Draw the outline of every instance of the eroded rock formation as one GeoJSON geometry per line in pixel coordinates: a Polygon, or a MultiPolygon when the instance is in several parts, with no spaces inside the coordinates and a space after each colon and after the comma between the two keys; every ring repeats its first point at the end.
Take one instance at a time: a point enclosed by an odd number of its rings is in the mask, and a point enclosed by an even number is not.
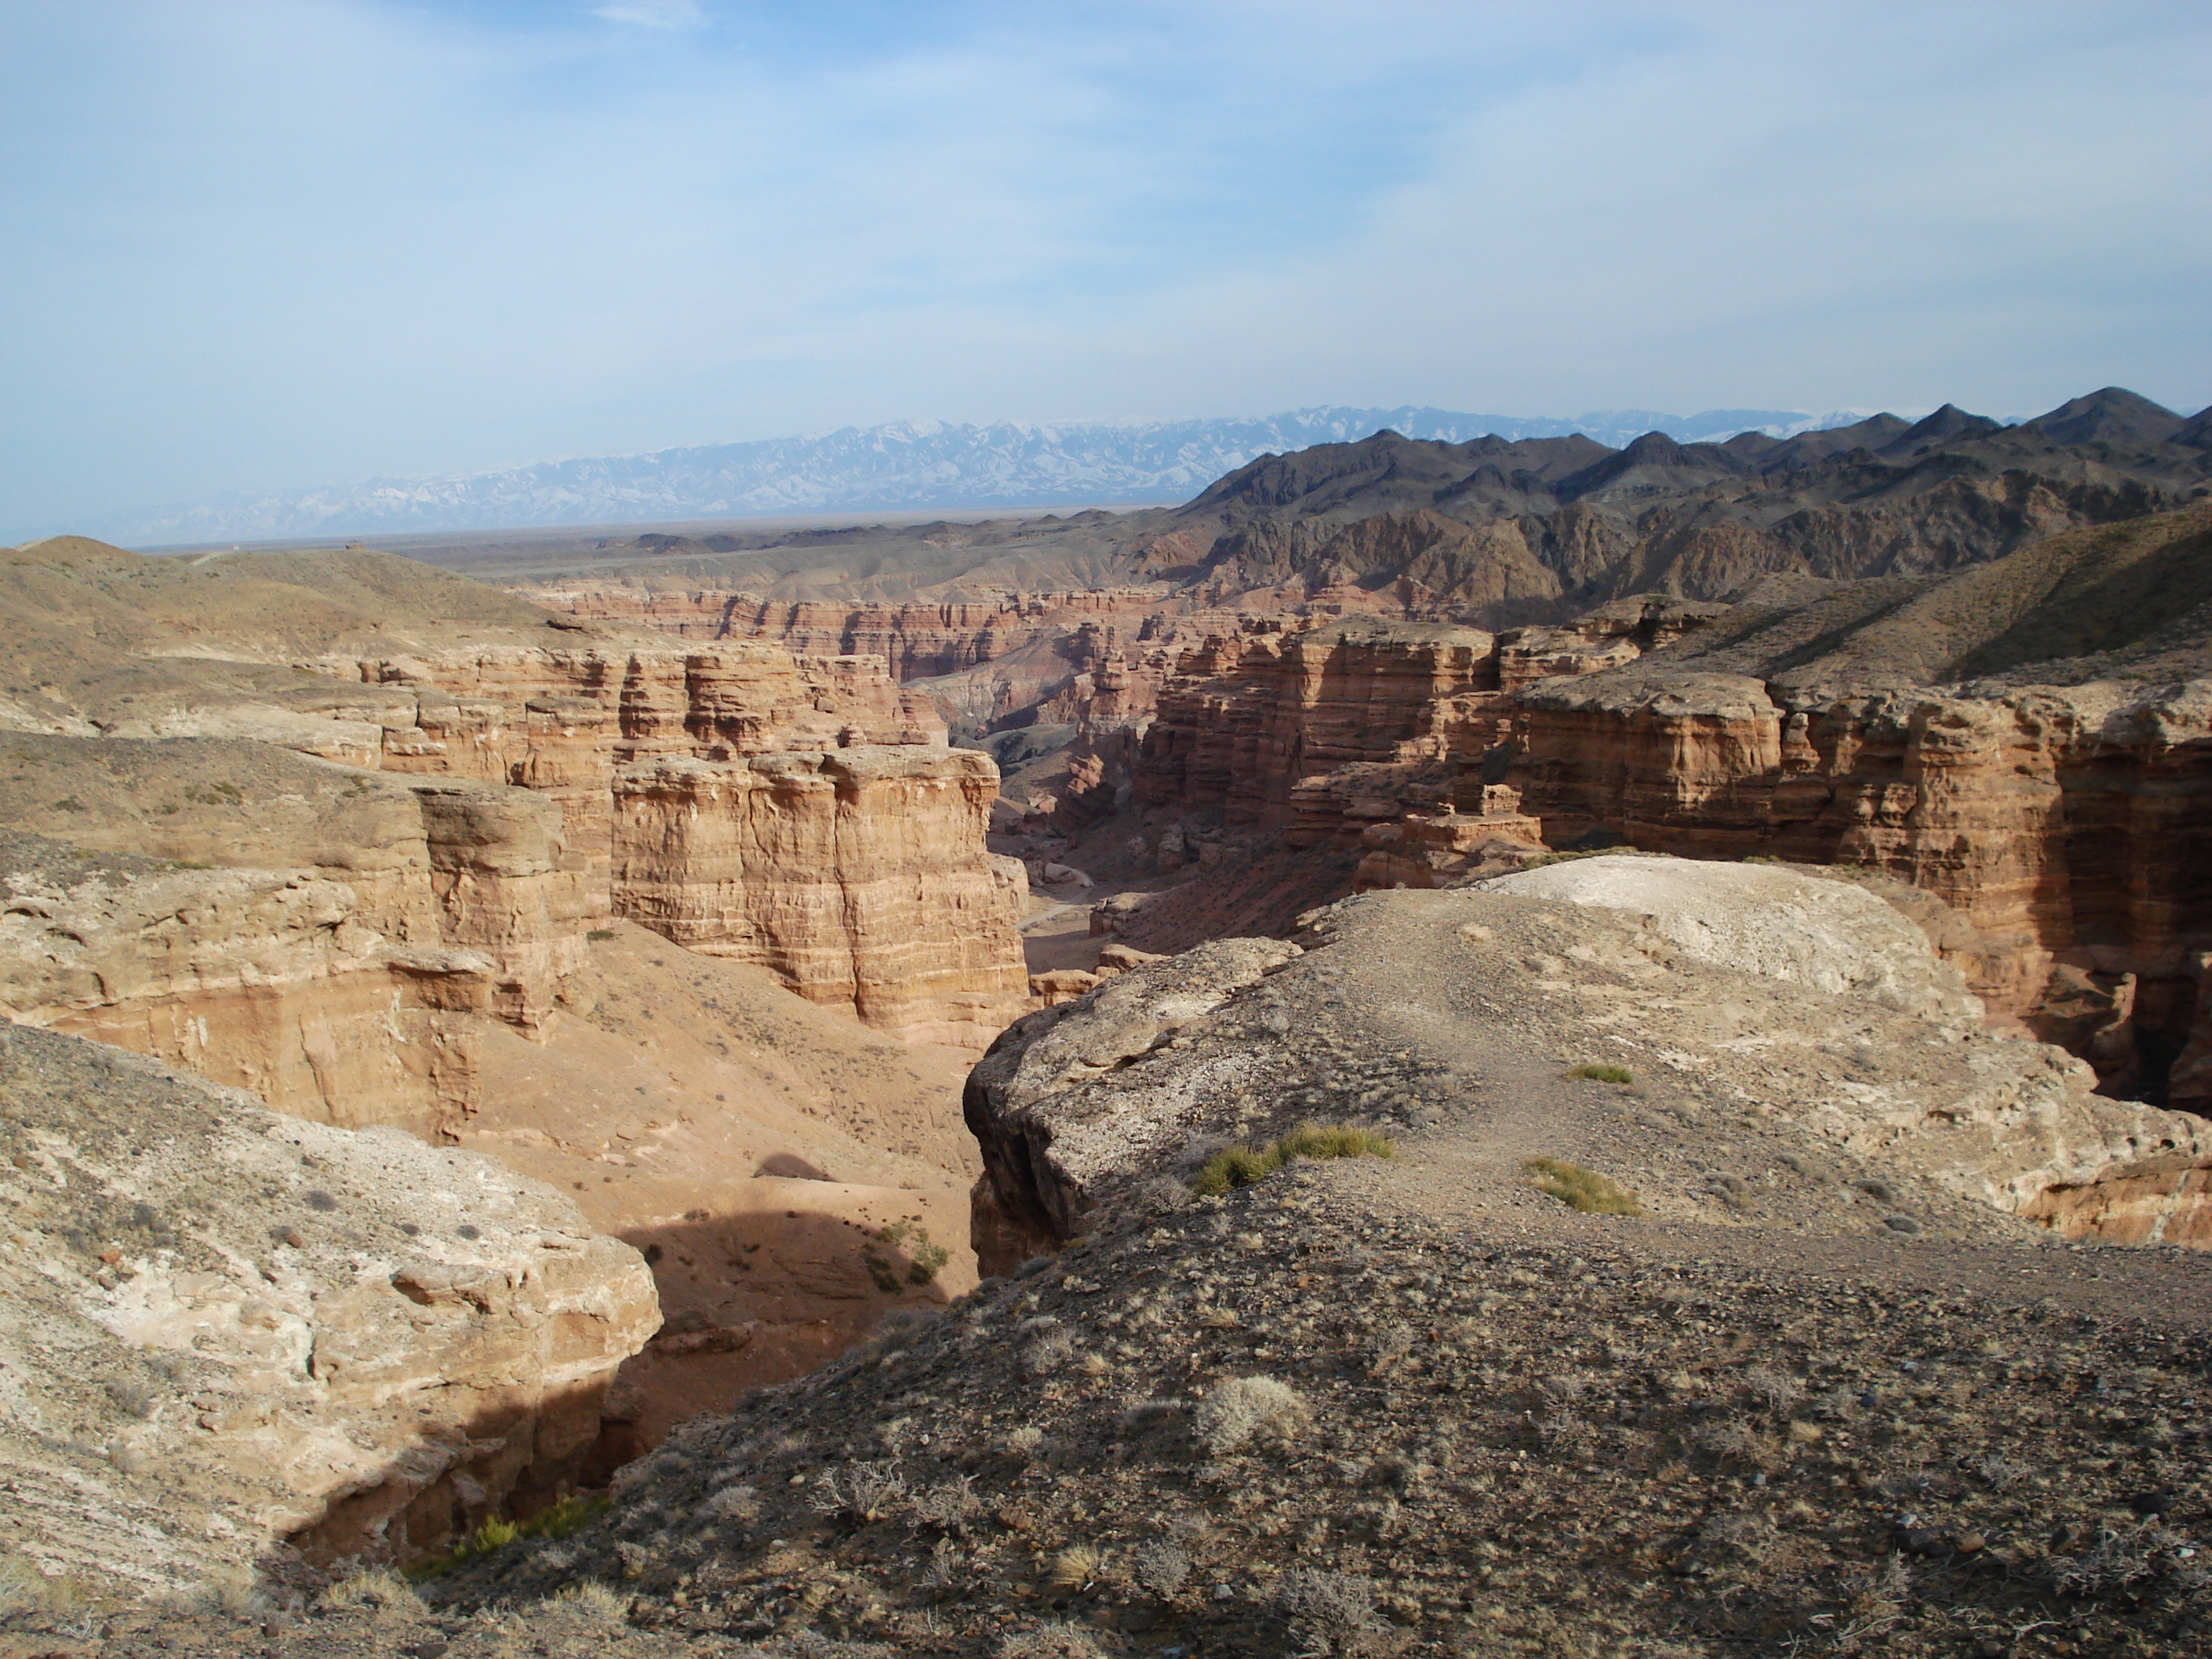
{"type": "Polygon", "coordinates": [[[987,757],[969,750],[853,748],[723,761],[666,759],[623,769],[614,781],[616,908],[691,950],[767,965],[807,1000],[851,1011],[871,1024],[913,1039],[980,1048],[1027,1006],[1027,976],[1016,931],[1028,884],[1019,862],[985,853],[982,838],[996,790],[996,770],[987,757]]]}
{"type": "Polygon", "coordinates": [[[311,1561],[422,1553],[495,1514],[543,1506],[583,1476],[600,1431],[599,1405],[618,1367],[659,1324],[651,1274],[635,1249],[593,1232],[565,1198],[482,1157],[426,1145],[389,1127],[349,1132],[270,1112],[256,1101],[106,1047],[45,1031],[0,1029],[1,1187],[14,1236],[0,1257],[0,1347],[9,1407],[0,1417],[0,1449],[15,1520],[8,1543],[46,1574],[125,1595],[191,1589],[251,1565],[280,1583],[290,1570],[288,1539],[311,1561]]]}

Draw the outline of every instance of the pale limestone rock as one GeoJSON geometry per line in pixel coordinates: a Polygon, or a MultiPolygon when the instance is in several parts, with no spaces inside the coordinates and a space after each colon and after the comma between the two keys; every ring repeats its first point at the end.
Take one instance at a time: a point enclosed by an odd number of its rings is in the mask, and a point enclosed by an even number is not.
{"type": "Polygon", "coordinates": [[[21,1028],[0,1031],[1,1193],[10,1230],[0,1261],[0,1462],[20,1521],[9,1541],[47,1573],[124,1595],[187,1589],[246,1559],[282,1576],[290,1539],[313,1560],[419,1555],[493,1514],[550,1498],[581,1476],[599,1433],[599,1401],[619,1365],[659,1324],[651,1274],[635,1249],[592,1231],[564,1197],[478,1156],[432,1148],[394,1129],[349,1132],[270,1112],[257,1101],[99,1044],[21,1028]]]}

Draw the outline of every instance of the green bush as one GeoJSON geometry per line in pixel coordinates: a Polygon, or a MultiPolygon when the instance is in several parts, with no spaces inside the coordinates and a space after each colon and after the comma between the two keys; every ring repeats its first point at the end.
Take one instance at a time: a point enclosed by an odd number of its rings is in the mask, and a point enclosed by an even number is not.
{"type": "Polygon", "coordinates": [[[1604,1176],[1568,1163],[1547,1158],[1527,1159],[1522,1167],[1534,1187],[1582,1212],[1637,1216],[1644,1213],[1635,1194],[1604,1176]]]}
{"type": "Polygon", "coordinates": [[[493,1554],[521,1539],[561,1540],[580,1529],[611,1507],[611,1498],[571,1495],[521,1522],[497,1517],[488,1518],[448,1554],[406,1569],[405,1577],[420,1583],[441,1577],[472,1561],[493,1554]]]}
{"type": "Polygon", "coordinates": [[[1397,1153],[1394,1140],[1376,1131],[1345,1125],[1326,1126],[1309,1121],[1301,1124],[1272,1144],[1226,1148],[1207,1161],[1192,1183],[1200,1194],[1218,1195],[1236,1188],[1251,1185],[1279,1170],[1298,1158],[1327,1158],[1368,1156],[1393,1158],[1397,1153]]]}
{"type": "Polygon", "coordinates": [[[1609,1064],[1589,1063],[1574,1066],[1565,1074],[1571,1079],[1583,1079],[1625,1085],[1634,1083],[1634,1073],[1627,1067],[1609,1064]]]}

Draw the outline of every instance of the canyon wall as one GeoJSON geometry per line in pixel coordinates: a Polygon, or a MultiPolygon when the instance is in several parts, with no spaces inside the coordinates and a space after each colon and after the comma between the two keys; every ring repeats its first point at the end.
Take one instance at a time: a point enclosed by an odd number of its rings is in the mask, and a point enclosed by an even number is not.
{"type": "Polygon", "coordinates": [[[2212,1114],[2212,1094],[2199,1057],[2212,1046],[2200,1014],[2205,959],[2212,938],[2212,682],[2019,688],[1975,697],[1917,689],[1829,699],[1738,675],[1668,675],[1663,681],[1560,680],[1524,693],[1514,775],[1551,842],[1601,826],[1643,848],[1726,859],[1756,854],[1867,867],[1905,879],[1941,896],[1996,942],[1978,988],[1997,1012],[2089,1055],[2108,1088],[2128,1093],[2147,1086],[2184,1108],[2212,1114]]]}
{"type": "Polygon", "coordinates": [[[1019,861],[986,854],[983,838],[998,779],[989,758],[974,751],[862,747],[716,761],[666,758],[623,769],[614,780],[615,860],[612,892],[617,910],[690,950],[768,966],[800,995],[909,1039],[981,1048],[1029,1006],[1027,976],[1017,930],[1028,885],[1019,861]]]}
{"type": "Polygon", "coordinates": [[[1480,727],[1474,708],[1493,672],[1493,637],[1474,630],[1358,619],[1292,634],[1258,633],[1212,641],[1185,659],[1182,672],[1159,691],[1158,714],[1144,737],[1135,774],[1135,799],[1143,805],[1219,811],[1229,824],[1273,829],[1290,823],[1293,787],[1302,781],[1355,764],[1442,761],[1460,751],[1480,727]]]}
{"type": "Polygon", "coordinates": [[[520,596],[556,612],[590,620],[648,627],[686,639],[759,641],[776,644],[803,658],[862,654],[882,658],[897,681],[949,675],[984,664],[1096,618],[1136,618],[1163,604],[1162,589],[1112,588],[1067,592],[1009,593],[981,599],[898,604],[774,599],[733,590],[566,586],[518,589],[520,596]]]}

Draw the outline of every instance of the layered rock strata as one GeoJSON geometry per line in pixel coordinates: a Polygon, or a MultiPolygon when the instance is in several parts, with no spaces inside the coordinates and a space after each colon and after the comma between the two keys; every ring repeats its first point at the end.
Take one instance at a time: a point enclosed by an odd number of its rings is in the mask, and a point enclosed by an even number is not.
{"type": "Polygon", "coordinates": [[[520,589],[522,597],[561,614],[596,621],[640,625],[691,640],[756,640],[776,644],[801,657],[866,655],[881,658],[898,681],[953,674],[993,660],[1091,619],[1139,616],[1160,605],[1165,594],[1158,588],[1108,588],[1066,592],[1010,593],[981,599],[899,604],[845,604],[824,600],[783,600],[733,590],[577,585],[520,589]]]}
{"type": "Polygon", "coordinates": [[[623,769],[614,780],[616,909],[691,950],[765,965],[809,1000],[850,1011],[871,1024],[914,1040],[981,1047],[1025,1006],[1029,990],[1017,931],[1028,884],[1019,861],[985,853],[983,837],[998,779],[988,757],[970,751],[858,747],[716,761],[665,759],[623,769]]]}
{"type": "Polygon", "coordinates": [[[249,745],[191,743],[140,745],[108,738],[83,753],[67,740],[15,737],[7,746],[27,759],[70,764],[77,788],[95,799],[131,787],[155,791],[152,823],[107,823],[104,833],[45,817],[55,830],[170,853],[168,860],[106,854],[5,832],[8,870],[0,878],[0,1006],[12,1019],[108,1041],[259,1094],[277,1109],[332,1124],[392,1123],[434,1138],[451,1137],[477,1108],[477,1016],[538,1036],[571,993],[588,919],[605,911],[563,855],[559,807],[529,792],[426,780],[416,785],[332,774],[303,762],[263,761],[252,799],[276,798],[256,831],[225,834],[216,821],[246,811],[249,745]],[[214,868],[193,853],[220,850],[258,862],[214,868]],[[177,809],[178,796],[204,797],[195,815],[177,809]]]}
{"type": "Polygon", "coordinates": [[[252,1571],[282,1581],[301,1563],[411,1556],[448,1543],[484,1518],[547,1504],[583,1474],[600,1431],[599,1405],[617,1368],[659,1324],[651,1273],[635,1249],[593,1232],[564,1198],[481,1157],[430,1147],[392,1128],[351,1133],[270,1112],[256,1101],[99,1044],[16,1028],[0,1031],[0,1190],[14,1234],[0,1261],[0,1371],[9,1401],[0,1430],[9,1504],[8,1548],[46,1575],[124,1596],[188,1590],[252,1571]]]}
{"type": "Polygon", "coordinates": [[[1141,805],[1219,811],[1230,824],[1278,828],[1290,822],[1292,788],[1303,780],[1357,763],[1443,759],[1472,724],[1454,720],[1456,699],[1480,690],[1492,666],[1493,637],[1474,630],[1374,623],[1361,618],[1287,635],[1264,634],[1214,641],[1187,660],[1182,676],[1161,690],[1158,715],[1145,736],[1135,776],[1135,799],[1141,805]]]}
{"type": "MultiPolygon", "coordinates": [[[[1998,943],[1979,989],[1996,1012],[2087,1050],[2104,1025],[2149,1034],[2165,1060],[2206,1040],[2198,1017],[2203,957],[2212,934],[2212,683],[2024,687],[1975,696],[1923,689],[1833,698],[1737,675],[1680,674],[1646,685],[1595,679],[1553,681],[1523,693],[1515,775],[1552,842],[1601,826],[1649,848],[1716,858],[1758,854],[1877,869],[1935,892],[1998,943]]],[[[2127,1091],[2143,1084],[2142,1047],[2124,1036],[2102,1057],[2107,1085],[2127,1091]]],[[[2172,1103],[2212,1114],[2212,1097],[2193,1066],[2172,1071],[2172,1103]]]]}

